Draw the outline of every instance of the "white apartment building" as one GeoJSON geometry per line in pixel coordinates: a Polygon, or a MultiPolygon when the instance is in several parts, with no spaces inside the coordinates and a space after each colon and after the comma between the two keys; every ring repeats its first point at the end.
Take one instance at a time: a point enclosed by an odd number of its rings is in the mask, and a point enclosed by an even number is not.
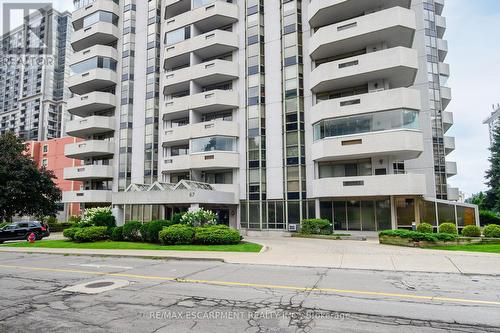
{"type": "Polygon", "coordinates": [[[489,129],[490,146],[491,145],[493,145],[494,139],[494,130],[496,126],[500,126],[500,104],[496,104],[498,105],[493,105],[493,110],[491,114],[483,123],[488,125],[489,129]]]}
{"type": "Polygon", "coordinates": [[[326,218],[332,222],[335,229],[372,231],[411,226],[413,222],[455,222],[459,227],[478,223],[477,207],[445,200],[454,199],[446,178],[456,173],[456,165],[446,161],[446,155],[453,150],[452,139],[443,135],[452,124],[452,113],[444,111],[451,97],[445,82],[450,71],[444,62],[446,41],[442,40],[446,25],[442,16],[443,0],[321,0],[299,1],[227,0],[165,0],[161,1],[105,0],[77,0],[73,20],[74,27],[71,90],[75,96],[67,103],[74,120],[68,126],[68,133],[86,140],[66,147],[66,155],[86,161],[84,166],[67,170],[66,178],[86,181],[81,191],[65,193],[65,200],[90,206],[111,204],[120,223],[131,220],[147,221],[168,218],[174,213],[202,207],[217,212],[220,223],[247,230],[295,230],[303,218],[326,218]]]}

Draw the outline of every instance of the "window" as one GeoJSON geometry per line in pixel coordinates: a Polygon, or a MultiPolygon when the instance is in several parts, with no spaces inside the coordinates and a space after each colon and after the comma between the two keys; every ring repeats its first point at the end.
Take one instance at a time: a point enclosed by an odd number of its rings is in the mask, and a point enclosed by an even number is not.
{"type": "Polygon", "coordinates": [[[233,152],[236,151],[236,139],[234,138],[219,136],[213,137],[208,137],[196,139],[192,140],[192,152],[195,153],[215,151],[229,151],[233,152]]]}
{"type": "Polygon", "coordinates": [[[418,112],[413,110],[402,109],[351,116],[324,120],[314,125],[314,140],[319,140],[328,137],[332,137],[355,134],[390,130],[397,129],[419,129],[418,112]]]}
{"type": "Polygon", "coordinates": [[[44,145],[43,148],[43,153],[48,153],[49,147],[48,145],[44,145]]]}
{"type": "Polygon", "coordinates": [[[319,178],[347,177],[368,176],[372,176],[372,166],[371,159],[364,159],[362,160],[345,161],[333,162],[323,162],[319,163],[319,178]]]}
{"type": "Polygon", "coordinates": [[[44,158],[42,161],[42,167],[43,167],[47,168],[48,166],[48,159],[44,158]]]}

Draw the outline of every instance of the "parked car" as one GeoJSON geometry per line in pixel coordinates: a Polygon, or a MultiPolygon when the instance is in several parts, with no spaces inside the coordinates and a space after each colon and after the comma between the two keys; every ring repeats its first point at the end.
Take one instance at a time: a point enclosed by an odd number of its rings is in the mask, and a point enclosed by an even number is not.
{"type": "Polygon", "coordinates": [[[35,234],[36,240],[40,240],[50,235],[50,231],[47,225],[37,221],[30,221],[28,222],[16,222],[8,225],[0,229],[0,244],[6,241],[15,240],[27,240],[30,234],[33,233],[35,234]]]}

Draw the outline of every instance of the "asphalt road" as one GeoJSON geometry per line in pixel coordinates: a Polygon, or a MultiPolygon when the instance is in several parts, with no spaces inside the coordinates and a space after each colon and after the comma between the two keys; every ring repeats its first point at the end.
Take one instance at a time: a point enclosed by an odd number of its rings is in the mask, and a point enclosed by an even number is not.
{"type": "Polygon", "coordinates": [[[150,260],[134,258],[112,258],[31,254],[1,253],[0,258],[0,332],[210,332],[465,332],[500,332],[500,279],[494,276],[433,273],[411,273],[254,265],[227,264],[220,262],[150,260]],[[70,287],[102,281],[109,282],[71,291],[63,289],[70,287]],[[87,294],[82,292],[98,292],[100,287],[114,289],[95,294],[87,294]]]}

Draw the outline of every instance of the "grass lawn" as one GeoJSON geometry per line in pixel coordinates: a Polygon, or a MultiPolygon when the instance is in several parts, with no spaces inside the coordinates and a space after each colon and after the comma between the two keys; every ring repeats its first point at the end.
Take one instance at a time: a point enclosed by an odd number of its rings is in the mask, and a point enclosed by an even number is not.
{"type": "Polygon", "coordinates": [[[443,250],[456,251],[477,252],[500,253],[500,244],[469,244],[467,245],[460,245],[446,246],[426,247],[430,249],[443,250]]]}
{"type": "Polygon", "coordinates": [[[165,246],[157,244],[133,242],[102,241],[93,243],[77,243],[67,240],[48,240],[44,241],[39,241],[33,244],[26,242],[10,243],[1,245],[5,247],[25,247],[48,248],[86,249],[109,249],[132,250],[164,250],[187,251],[208,251],[231,252],[259,252],[262,248],[262,246],[258,244],[245,242],[235,245],[177,245],[165,246]]]}

